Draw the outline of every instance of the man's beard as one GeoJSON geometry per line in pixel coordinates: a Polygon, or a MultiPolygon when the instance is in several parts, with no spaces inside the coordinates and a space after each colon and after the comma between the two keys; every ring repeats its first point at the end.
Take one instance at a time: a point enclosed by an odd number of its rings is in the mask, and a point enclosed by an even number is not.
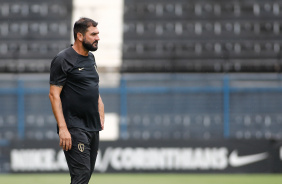
{"type": "Polygon", "coordinates": [[[98,41],[93,42],[92,44],[88,42],[84,39],[82,43],[85,49],[87,49],[89,51],[96,51],[98,48],[98,41]],[[95,43],[97,43],[97,46],[95,47],[92,45],[95,43]]]}

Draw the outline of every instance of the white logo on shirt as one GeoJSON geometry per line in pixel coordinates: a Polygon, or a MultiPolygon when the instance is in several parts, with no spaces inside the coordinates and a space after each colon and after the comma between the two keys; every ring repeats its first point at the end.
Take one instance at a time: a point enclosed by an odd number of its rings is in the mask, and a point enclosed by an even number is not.
{"type": "Polygon", "coordinates": [[[85,68],[78,68],[79,71],[83,70],[85,68]]]}

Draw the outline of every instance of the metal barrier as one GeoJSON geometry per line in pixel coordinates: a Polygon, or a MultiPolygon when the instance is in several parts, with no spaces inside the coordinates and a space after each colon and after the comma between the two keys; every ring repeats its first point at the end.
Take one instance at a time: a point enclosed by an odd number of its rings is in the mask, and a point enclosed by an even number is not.
{"type": "MultiPolygon", "coordinates": [[[[282,88],[280,84],[281,75],[247,75],[243,76],[222,74],[218,75],[187,75],[183,74],[167,75],[149,74],[151,75],[123,75],[120,80],[120,86],[112,88],[100,88],[101,95],[115,95],[115,99],[119,99],[119,101],[108,101],[106,97],[102,99],[105,101],[107,113],[107,105],[111,107],[114,103],[118,108],[111,110],[118,114],[120,118],[120,139],[129,139],[131,130],[133,132],[139,128],[144,129],[148,128],[145,121],[147,121],[154,127],[152,131],[158,131],[155,137],[164,138],[158,135],[163,133],[170,134],[174,127],[177,118],[183,123],[188,122],[192,126],[183,128],[184,125],[179,125],[177,129],[178,133],[170,136],[176,139],[200,138],[194,135],[183,138],[184,134],[187,135],[186,129],[193,132],[197,122],[202,125],[198,126],[197,131],[205,130],[203,138],[227,138],[282,138],[282,134],[274,131],[282,129],[277,125],[282,124],[282,117],[280,117],[280,113],[282,102],[282,88]],[[200,122],[201,114],[211,115],[216,114],[220,122],[218,128],[214,129],[215,135],[210,133],[214,125],[210,120],[200,122]],[[260,128],[257,132],[252,132],[254,128],[249,125],[257,123],[251,120],[253,115],[256,120],[269,117],[267,121],[272,118],[268,124],[268,132],[257,133],[263,131],[267,123],[261,121],[260,128]],[[165,116],[161,121],[165,121],[165,118],[174,118],[163,132],[157,129],[162,126],[162,122],[158,124],[156,119],[161,118],[165,116]],[[144,126],[130,120],[131,117],[137,119],[141,117],[135,115],[140,113],[140,116],[147,116],[147,119],[143,120],[144,126]],[[249,105],[258,101],[269,103],[256,106],[250,108],[249,105]],[[253,94],[253,101],[247,102],[253,94]],[[236,125],[236,120],[242,118],[236,125]],[[248,133],[243,131],[248,127],[248,133]],[[181,103],[177,103],[172,96],[181,103]],[[200,108],[195,107],[198,103],[200,108]],[[161,106],[167,106],[163,108],[158,108],[161,106]],[[174,107],[169,106],[173,103],[174,107]],[[235,129],[242,125],[238,130],[235,129]],[[270,117],[274,114],[274,118],[270,117]],[[140,107],[137,106],[142,103],[140,107]]],[[[28,81],[19,78],[15,87],[0,87],[0,99],[4,99],[6,95],[12,95],[17,99],[16,104],[15,111],[10,113],[15,113],[16,118],[17,138],[22,139],[26,139],[26,111],[32,111],[43,106],[46,106],[40,113],[52,114],[51,107],[47,99],[49,90],[48,80],[44,80],[45,86],[27,85],[28,81]],[[26,99],[27,95],[31,98],[35,95],[43,95],[43,97],[38,97],[33,104],[32,108],[29,108],[29,103],[26,99]]],[[[7,145],[7,139],[2,135],[0,145],[7,145]]],[[[9,102],[5,101],[1,105],[0,109],[4,109],[9,102]]],[[[5,119],[0,122],[0,126],[6,127],[5,119]]],[[[0,116],[4,116],[6,111],[2,110],[0,116]]],[[[145,136],[145,140],[153,137],[151,136],[145,136]]],[[[5,130],[1,128],[0,132],[4,133],[5,130]]],[[[151,131],[146,133],[150,135],[151,131]]]]}

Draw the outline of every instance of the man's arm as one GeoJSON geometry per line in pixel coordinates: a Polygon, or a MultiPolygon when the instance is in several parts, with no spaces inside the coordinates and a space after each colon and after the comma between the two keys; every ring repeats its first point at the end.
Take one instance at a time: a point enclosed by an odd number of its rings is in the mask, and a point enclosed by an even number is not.
{"type": "Polygon", "coordinates": [[[101,125],[103,131],[104,129],[104,122],[105,118],[104,111],[104,105],[101,97],[99,94],[98,105],[98,110],[100,115],[100,119],[101,123],[100,121],[101,125]]]}
{"type": "Polygon", "coordinates": [[[59,130],[60,146],[66,151],[70,150],[72,146],[72,142],[70,133],[69,133],[63,114],[62,105],[61,101],[60,94],[62,90],[63,86],[50,85],[49,97],[51,102],[53,113],[57,121],[58,126],[59,130]]]}

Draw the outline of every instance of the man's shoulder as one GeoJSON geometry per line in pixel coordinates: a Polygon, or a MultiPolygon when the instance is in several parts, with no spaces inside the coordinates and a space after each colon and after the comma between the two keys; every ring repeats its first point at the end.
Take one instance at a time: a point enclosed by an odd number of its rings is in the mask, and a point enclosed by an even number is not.
{"type": "Polygon", "coordinates": [[[89,55],[94,57],[94,54],[92,52],[88,52],[89,55]]]}
{"type": "Polygon", "coordinates": [[[57,54],[57,57],[65,58],[71,56],[75,56],[75,51],[74,53],[72,47],[69,47],[61,51],[57,54]]]}
{"type": "Polygon", "coordinates": [[[92,61],[93,60],[95,64],[96,62],[95,61],[95,57],[93,53],[91,52],[88,53],[92,61]]]}
{"type": "Polygon", "coordinates": [[[88,52],[89,56],[93,57],[95,60],[94,54],[92,52],[88,52]]]}
{"type": "Polygon", "coordinates": [[[69,47],[61,51],[57,54],[55,58],[56,60],[65,61],[72,63],[74,63],[75,62],[77,58],[77,54],[76,53],[72,48],[73,47],[69,47]]]}

